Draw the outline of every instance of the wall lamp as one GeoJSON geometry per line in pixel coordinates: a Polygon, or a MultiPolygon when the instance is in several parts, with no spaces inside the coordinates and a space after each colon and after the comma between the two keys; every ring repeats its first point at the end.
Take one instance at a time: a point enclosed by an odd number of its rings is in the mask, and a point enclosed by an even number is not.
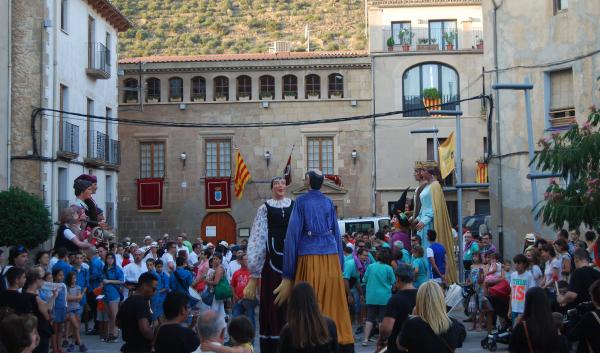
{"type": "Polygon", "coordinates": [[[271,156],[270,150],[269,152],[268,149],[264,154],[264,158],[266,162],[268,168],[270,162],[271,156]]]}
{"type": "Polygon", "coordinates": [[[187,156],[186,152],[182,152],[180,156],[180,160],[182,161],[183,167],[185,167],[187,158],[187,156]]]}
{"type": "Polygon", "coordinates": [[[353,149],[351,153],[351,157],[353,161],[354,164],[356,164],[356,162],[358,155],[358,151],[357,153],[356,149],[353,149]]]}

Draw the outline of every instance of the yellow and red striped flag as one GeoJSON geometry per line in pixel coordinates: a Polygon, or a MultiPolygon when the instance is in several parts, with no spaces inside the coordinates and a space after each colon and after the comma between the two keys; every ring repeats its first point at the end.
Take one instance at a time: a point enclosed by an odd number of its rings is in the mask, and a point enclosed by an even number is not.
{"type": "Polygon", "coordinates": [[[243,193],[246,183],[250,180],[251,176],[249,171],[245,163],[241,154],[238,149],[236,156],[236,172],[234,180],[234,191],[237,198],[241,200],[243,193]]]}

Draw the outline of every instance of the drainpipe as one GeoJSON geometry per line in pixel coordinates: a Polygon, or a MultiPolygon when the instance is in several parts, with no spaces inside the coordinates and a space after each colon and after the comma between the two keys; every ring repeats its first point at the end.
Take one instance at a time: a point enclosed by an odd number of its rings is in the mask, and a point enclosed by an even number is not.
{"type": "MultiPolygon", "coordinates": [[[[52,2],[54,6],[53,26],[51,28],[53,35],[53,39],[52,54],[51,58],[53,67],[53,75],[52,86],[50,90],[52,102],[49,105],[56,109],[57,103],[57,93],[60,94],[58,90],[58,83],[57,72],[58,60],[57,56],[58,48],[58,27],[60,23],[60,16],[59,18],[61,2],[52,2]]],[[[56,187],[55,178],[57,178],[57,168],[55,163],[50,163],[50,175],[51,189],[50,198],[51,202],[50,206],[51,214],[53,219],[58,219],[59,215],[58,207],[53,207],[58,204],[54,201],[58,199],[58,188],[56,187]]],[[[56,151],[56,143],[60,136],[62,127],[60,123],[60,119],[54,119],[54,113],[49,125],[51,128],[51,146],[50,157],[54,159],[56,151]],[[58,130],[55,129],[58,125],[58,130]]]]}
{"type": "Polygon", "coordinates": [[[7,149],[6,163],[7,179],[7,188],[10,188],[11,184],[11,176],[12,132],[11,127],[12,129],[12,94],[11,90],[12,86],[12,0],[7,1],[8,15],[8,48],[7,52],[8,62],[8,70],[7,99],[7,110],[6,115],[7,149]]]}
{"type": "Polygon", "coordinates": [[[376,204],[377,199],[376,196],[377,182],[376,177],[377,159],[376,150],[377,152],[376,143],[376,121],[375,116],[376,112],[375,91],[375,58],[371,53],[371,79],[372,85],[371,89],[372,107],[372,124],[373,146],[373,159],[372,182],[372,215],[375,216],[377,211],[376,204]]]}
{"type": "MultiPolygon", "coordinates": [[[[502,162],[500,122],[500,109],[499,90],[495,90],[496,134],[496,145],[498,161],[498,175],[497,180],[499,212],[498,234],[499,250],[502,255],[504,252],[503,223],[503,199],[502,162]]],[[[496,84],[499,84],[498,45],[497,20],[497,11],[502,4],[503,3],[497,3],[497,0],[492,0],[493,6],[493,36],[495,80],[496,84]]]]}

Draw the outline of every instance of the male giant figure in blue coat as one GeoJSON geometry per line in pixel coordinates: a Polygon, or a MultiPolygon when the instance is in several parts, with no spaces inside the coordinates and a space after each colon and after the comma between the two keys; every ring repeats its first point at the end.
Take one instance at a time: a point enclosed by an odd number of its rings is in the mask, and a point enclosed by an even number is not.
{"type": "Polygon", "coordinates": [[[336,323],[338,339],[341,352],[353,352],[354,341],[342,274],[343,259],[342,244],[334,203],[319,191],[325,178],[320,170],[312,170],[307,173],[305,182],[310,189],[307,193],[297,198],[296,203],[291,215],[285,238],[282,281],[280,285],[274,292],[277,296],[275,303],[280,304],[287,300],[291,291],[293,281],[309,283],[314,288],[321,308],[324,315],[329,317],[336,323]]]}

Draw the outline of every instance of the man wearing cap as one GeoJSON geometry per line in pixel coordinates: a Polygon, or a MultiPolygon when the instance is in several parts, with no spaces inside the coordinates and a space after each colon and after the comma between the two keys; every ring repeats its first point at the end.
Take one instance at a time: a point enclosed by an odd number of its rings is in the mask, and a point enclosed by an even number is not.
{"type": "Polygon", "coordinates": [[[275,296],[273,292],[281,283],[281,275],[283,271],[283,249],[289,220],[295,203],[285,196],[287,186],[284,177],[276,177],[271,180],[272,197],[259,207],[250,234],[247,250],[248,267],[251,277],[244,291],[244,298],[248,300],[255,300],[258,278],[261,278],[259,320],[260,350],[265,353],[276,352],[280,332],[286,322],[286,305],[278,306],[274,304],[275,296]]]}
{"type": "Polygon", "coordinates": [[[153,240],[151,236],[147,235],[146,235],[143,240],[144,245],[141,247],[140,248],[144,253],[148,250],[150,249],[150,245],[152,244],[153,240]]]}
{"type": "Polygon", "coordinates": [[[97,180],[96,176],[85,174],[81,174],[74,182],[73,186],[76,198],[76,205],[83,207],[88,218],[87,225],[92,228],[99,226],[105,230],[109,226],[105,223],[102,209],[99,208],[94,200],[93,201],[92,195],[96,193],[97,187],[97,180]]]}
{"type": "Polygon", "coordinates": [[[318,301],[324,315],[329,317],[336,323],[338,341],[340,348],[340,352],[354,352],[354,340],[342,273],[343,259],[342,242],[336,215],[335,206],[332,201],[320,192],[324,179],[322,172],[318,170],[310,170],[305,176],[305,184],[309,187],[309,191],[303,195],[298,197],[289,222],[285,240],[283,265],[282,284],[274,291],[277,296],[274,303],[279,304],[285,302],[289,297],[292,287],[292,281],[309,283],[315,290],[318,301]]]}

